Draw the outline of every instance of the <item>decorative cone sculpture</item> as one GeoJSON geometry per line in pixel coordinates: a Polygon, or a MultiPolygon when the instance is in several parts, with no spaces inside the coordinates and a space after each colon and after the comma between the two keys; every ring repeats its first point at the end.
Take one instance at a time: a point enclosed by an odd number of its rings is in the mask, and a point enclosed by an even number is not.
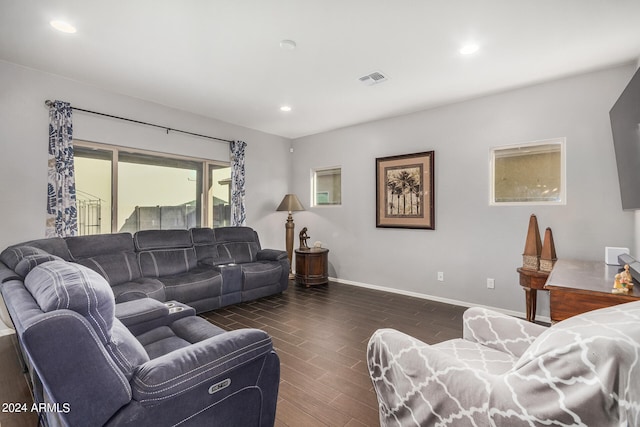
{"type": "Polygon", "coordinates": [[[523,269],[539,271],[540,263],[540,258],[542,247],[536,214],[532,214],[530,218],[523,256],[523,269]]]}
{"type": "Polygon", "coordinates": [[[547,227],[545,231],[544,239],[540,259],[540,270],[545,272],[549,272],[552,270],[555,263],[557,259],[556,254],[555,246],[554,242],[551,228],[547,227]]]}

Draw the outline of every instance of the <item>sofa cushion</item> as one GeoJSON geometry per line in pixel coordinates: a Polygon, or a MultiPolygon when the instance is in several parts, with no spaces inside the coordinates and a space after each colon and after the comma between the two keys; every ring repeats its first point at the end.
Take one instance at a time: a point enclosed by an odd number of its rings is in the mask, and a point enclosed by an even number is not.
{"type": "Polygon", "coordinates": [[[234,227],[220,227],[213,229],[216,243],[235,242],[255,242],[259,247],[260,243],[256,231],[250,227],[245,227],[238,226],[234,227]]]}
{"type": "Polygon", "coordinates": [[[110,254],[104,254],[75,260],[75,262],[92,269],[104,277],[111,286],[133,281],[142,277],[142,275],[135,252],[115,252],[110,254]]]}
{"type": "Polygon", "coordinates": [[[46,312],[63,309],[71,310],[83,316],[93,327],[103,344],[109,343],[112,324],[114,319],[115,305],[114,297],[111,288],[104,278],[92,270],[80,265],[63,261],[51,261],[35,267],[25,278],[25,285],[42,310],[46,312]]]}
{"type": "Polygon", "coordinates": [[[50,238],[46,238],[33,240],[21,243],[11,247],[20,246],[28,246],[39,249],[45,252],[59,257],[67,261],[71,260],[71,256],[70,256],[66,242],[63,238],[59,237],[52,237],[50,238]]]}
{"type": "Polygon", "coordinates": [[[188,272],[171,276],[164,276],[159,279],[164,285],[167,300],[176,300],[186,304],[206,298],[215,298],[220,297],[222,286],[222,278],[221,273],[210,268],[197,268],[188,272]]]}
{"type": "Polygon", "coordinates": [[[41,254],[35,254],[26,256],[21,260],[18,263],[15,268],[15,272],[22,277],[26,277],[29,272],[34,268],[43,263],[51,261],[58,260],[62,261],[62,259],[54,255],[43,253],[41,254]]]}
{"type": "Polygon", "coordinates": [[[141,343],[149,357],[152,359],[162,356],[175,350],[189,346],[191,343],[177,336],[169,326],[162,326],[137,336],[137,340],[141,343]]]}
{"type": "Polygon", "coordinates": [[[195,251],[193,247],[187,248],[148,250],[142,251],[138,253],[138,260],[143,276],[148,277],[161,277],[179,274],[187,272],[197,266],[197,259],[195,251]]]}
{"type": "Polygon", "coordinates": [[[197,228],[193,228],[190,230],[192,241],[195,245],[206,244],[211,244],[215,243],[215,237],[213,229],[206,227],[199,227],[197,228]]]}
{"type": "Polygon", "coordinates": [[[253,242],[230,242],[218,244],[217,248],[218,252],[221,257],[233,259],[237,263],[249,263],[257,260],[257,254],[259,250],[257,243],[253,242]]]}
{"type": "Polygon", "coordinates": [[[143,230],[135,233],[134,238],[134,243],[137,250],[140,251],[156,249],[181,248],[188,248],[193,246],[193,243],[191,239],[191,234],[189,230],[143,230]]]}
{"type": "Polygon", "coordinates": [[[145,298],[151,298],[162,302],[166,301],[165,289],[163,283],[154,278],[141,278],[134,281],[126,282],[111,287],[115,298],[115,302],[119,304],[125,302],[145,298]]]}
{"type": "Polygon", "coordinates": [[[115,233],[113,234],[105,234],[82,236],[67,237],[65,240],[73,260],[94,257],[100,255],[111,254],[119,252],[134,252],[135,249],[131,233],[115,233]]]}
{"type": "Polygon", "coordinates": [[[251,227],[220,227],[213,230],[219,256],[223,258],[231,258],[237,263],[242,263],[253,262],[257,260],[257,252],[261,249],[257,234],[251,227]]]}
{"type": "Polygon", "coordinates": [[[211,228],[194,228],[190,230],[198,261],[216,259],[220,257],[216,245],[214,233],[211,228]]]}
{"type": "Polygon", "coordinates": [[[0,255],[0,260],[11,269],[15,271],[18,264],[22,259],[28,256],[37,255],[42,256],[49,255],[46,251],[32,246],[26,245],[19,245],[6,248],[0,255]]]}
{"type": "Polygon", "coordinates": [[[243,276],[243,290],[255,289],[269,285],[279,283],[282,272],[282,266],[280,263],[266,262],[255,262],[241,265],[243,276]]]}

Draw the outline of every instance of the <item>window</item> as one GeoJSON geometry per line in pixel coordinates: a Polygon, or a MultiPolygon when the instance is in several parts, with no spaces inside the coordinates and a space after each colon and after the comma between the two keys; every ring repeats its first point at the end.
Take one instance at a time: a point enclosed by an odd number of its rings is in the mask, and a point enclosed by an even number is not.
{"type": "Polygon", "coordinates": [[[339,205],[341,204],[341,168],[337,167],[330,168],[316,169],[312,171],[312,206],[339,205]]]}
{"type": "Polygon", "coordinates": [[[115,232],[134,232],[147,229],[181,229],[202,226],[218,226],[229,225],[229,188],[230,169],[228,163],[161,154],[145,151],[74,141],[79,233],[81,235],[115,232]]]}
{"type": "Polygon", "coordinates": [[[522,204],[526,205],[549,204],[566,204],[565,173],[565,138],[555,139],[517,145],[493,148],[491,152],[491,178],[490,205],[522,204]]]}

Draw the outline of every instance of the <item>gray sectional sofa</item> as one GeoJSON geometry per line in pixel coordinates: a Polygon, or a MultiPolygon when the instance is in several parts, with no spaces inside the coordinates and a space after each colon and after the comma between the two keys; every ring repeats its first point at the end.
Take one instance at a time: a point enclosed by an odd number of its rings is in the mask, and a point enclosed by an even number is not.
{"type": "Polygon", "coordinates": [[[156,230],[104,235],[42,239],[11,246],[0,253],[0,290],[15,328],[26,372],[30,377],[34,401],[45,408],[40,414],[40,424],[47,426],[162,426],[167,425],[270,426],[274,424],[279,381],[279,359],[266,332],[253,329],[226,332],[195,314],[281,292],[287,288],[289,266],[286,251],[262,250],[255,230],[247,227],[227,227],[215,229],[156,230]]]}
{"type": "Polygon", "coordinates": [[[0,270],[7,269],[15,272],[21,259],[31,255],[50,255],[86,266],[102,275],[111,286],[116,303],[148,297],[159,301],[176,300],[192,307],[200,313],[282,292],[287,289],[289,266],[286,251],[262,249],[256,231],[248,227],[223,227],[214,229],[206,228],[196,228],[189,230],[151,230],[139,231],[133,235],[126,233],[43,239],[12,245],[0,254],[0,270]]]}

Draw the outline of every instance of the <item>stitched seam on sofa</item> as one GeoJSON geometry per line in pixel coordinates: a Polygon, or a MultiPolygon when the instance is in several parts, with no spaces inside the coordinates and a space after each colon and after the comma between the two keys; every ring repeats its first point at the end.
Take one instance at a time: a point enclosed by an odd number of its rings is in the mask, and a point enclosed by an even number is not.
{"type": "Polygon", "coordinates": [[[243,269],[243,272],[246,274],[260,274],[265,273],[272,272],[276,270],[280,269],[280,266],[275,266],[277,267],[272,267],[271,269],[258,271],[247,271],[243,269]]]}
{"type": "Polygon", "coordinates": [[[205,283],[211,280],[211,279],[215,279],[215,277],[210,277],[212,278],[207,278],[200,280],[195,281],[186,283],[182,283],[173,285],[167,285],[165,284],[166,287],[171,288],[175,288],[193,285],[201,283],[205,283]]]}
{"type": "MultiPolygon", "coordinates": [[[[262,349],[262,347],[269,347],[272,341],[268,338],[264,338],[263,340],[252,343],[244,347],[237,349],[214,360],[209,361],[203,365],[200,365],[186,372],[184,372],[177,376],[156,384],[147,384],[139,377],[134,381],[148,388],[154,388],[175,381],[176,379],[186,375],[191,375],[191,373],[200,370],[208,365],[215,364],[212,368],[207,368],[205,372],[238,358],[248,351],[257,351],[262,349]],[[240,352],[242,354],[235,355],[233,354],[240,352]],[[256,349],[246,350],[252,347],[256,349]]],[[[143,392],[150,394],[157,393],[160,391],[169,389],[176,385],[173,385],[155,392],[143,392]]],[[[178,384],[191,380],[191,378],[187,378],[187,379],[177,383],[178,384]]],[[[265,353],[261,353],[260,355],[254,357],[252,360],[265,353]]],[[[201,371],[198,375],[202,375],[201,371]]]]}
{"type": "Polygon", "coordinates": [[[112,341],[109,343],[114,345],[108,345],[107,348],[109,352],[117,363],[121,366],[121,370],[125,370],[130,373],[133,369],[133,365],[130,362],[114,342],[112,341]],[[117,355],[116,353],[117,350],[117,355]]]}
{"type": "Polygon", "coordinates": [[[185,271],[189,271],[189,266],[187,254],[187,249],[185,249],[183,250],[183,254],[185,265],[185,271]]]}
{"type": "Polygon", "coordinates": [[[225,250],[227,254],[227,258],[234,258],[231,255],[231,254],[226,244],[222,244],[222,246],[225,250]]]}
{"type": "Polygon", "coordinates": [[[88,286],[90,280],[85,271],[81,269],[80,271],[83,279],[82,283],[82,288],[85,293],[87,297],[87,309],[90,316],[94,321],[98,327],[106,342],[110,342],[110,337],[106,334],[107,326],[107,322],[102,315],[98,309],[98,298],[94,288],[88,286]],[[100,320],[102,321],[102,327],[99,326],[100,323],[96,317],[94,317],[93,310],[91,308],[91,297],[90,293],[92,293],[95,304],[95,311],[100,320]]]}
{"type": "Polygon", "coordinates": [[[88,260],[93,263],[96,267],[97,268],[101,271],[103,275],[110,284],[111,282],[111,281],[108,274],[96,260],[92,258],[89,258],[88,260]]]}
{"type": "Polygon", "coordinates": [[[132,268],[130,263],[129,258],[126,254],[123,254],[124,259],[129,273],[129,281],[132,281],[133,279],[133,273],[132,268]]]}
{"type": "MultiPolygon", "coordinates": [[[[123,386],[123,388],[131,400],[132,394],[130,386],[124,379],[124,375],[115,364],[113,360],[109,358],[105,358],[107,362],[118,378],[123,386]]],[[[70,315],[66,313],[57,313],[46,316],[48,317],[40,319],[39,320],[29,325],[24,331],[25,332],[32,327],[42,322],[52,318],[59,317],[69,317],[70,315]]],[[[90,335],[96,344],[100,347],[105,348],[96,336],[95,331],[83,322],[80,322],[82,326],[89,331],[90,335]]]]}
{"type": "Polygon", "coordinates": [[[251,247],[250,243],[246,242],[248,243],[244,243],[248,246],[247,247],[250,257],[250,258],[253,262],[256,258],[253,253],[251,247]]]}
{"type": "Polygon", "coordinates": [[[261,378],[266,364],[267,358],[266,356],[265,359],[264,359],[257,378],[256,384],[260,382],[260,378],[261,378]]]}
{"type": "Polygon", "coordinates": [[[118,297],[121,297],[125,295],[132,294],[139,294],[146,295],[148,298],[149,296],[158,294],[158,295],[162,294],[163,289],[158,289],[148,293],[143,290],[131,290],[123,292],[119,294],[118,293],[118,297]]]}
{"type": "Polygon", "coordinates": [[[64,298],[60,294],[59,290],[64,290],[66,295],[68,297],[68,293],[66,293],[66,289],[60,286],[57,281],[62,280],[58,272],[52,271],[45,266],[44,265],[43,269],[47,275],[48,274],[52,279],[53,281],[53,288],[56,295],[58,301],[56,305],[56,309],[68,308],[68,298],[67,299],[67,306],[65,307],[62,306],[64,298]]]}
{"type": "MultiPolygon", "coordinates": [[[[212,377],[205,377],[205,378],[189,386],[167,395],[161,397],[151,398],[143,398],[139,401],[140,403],[147,402],[157,402],[176,397],[177,396],[197,387],[206,382],[210,382],[212,377]]],[[[163,389],[152,392],[146,392],[139,389],[139,394],[158,394],[175,387],[174,385],[163,389]]],[[[216,374],[217,377],[225,375],[230,371],[232,371],[237,368],[237,364],[236,366],[232,366],[216,374]]],[[[246,360],[247,363],[251,362],[265,355],[265,353],[261,353],[251,358],[246,360]]],[[[196,376],[202,376],[214,368],[211,368],[206,371],[197,374],[196,376]]],[[[196,378],[193,377],[180,383],[176,384],[176,386],[194,379],[196,378]]]]}
{"type": "Polygon", "coordinates": [[[158,266],[156,258],[154,253],[153,252],[149,252],[149,256],[150,255],[153,262],[156,277],[159,277],[160,275],[158,266]]]}
{"type": "MultiPolygon", "coordinates": [[[[262,397],[262,391],[259,387],[255,386],[246,386],[227,396],[219,401],[215,402],[200,410],[186,418],[171,426],[171,427],[175,427],[180,425],[198,415],[210,409],[211,408],[224,402],[228,399],[238,394],[239,393],[249,389],[258,389],[262,397]]],[[[260,413],[260,418],[258,421],[258,425],[262,425],[261,421],[262,411],[260,413]]]]}
{"type": "MultiPolygon", "coordinates": [[[[91,310],[91,298],[89,294],[87,285],[89,281],[85,271],[81,269],[78,269],[82,277],[81,284],[86,297],[88,314],[98,328],[105,341],[109,341],[103,329],[106,329],[107,322],[98,311],[99,316],[102,321],[102,327],[100,326],[100,322],[95,318],[91,310]]],[[[68,293],[66,287],[62,286],[64,279],[58,270],[54,270],[45,266],[43,268],[53,279],[53,286],[57,296],[58,296],[58,304],[57,308],[60,309],[60,303],[63,301],[58,292],[59,289],[64,290],[64,294],[66,297],[66,308],[68,309],[70,305],[70,298],[68,293]]],[[[98,297],[95,294],[95,290],[92,289],[96,302],[98,297]]],[[[96,306],[97,308],[97,301],[96,306]]]]}
{"type": "Polygon", "coordinates": [[[150,313],[158,309],[154,307],[155,308],[150,308],[144,311],[138,311],[134,314],[126,316],[117,316],[117,318],[121,320],[124,319],[134,318],[142,314],[142,315],[145,314],[150,313]]]}

